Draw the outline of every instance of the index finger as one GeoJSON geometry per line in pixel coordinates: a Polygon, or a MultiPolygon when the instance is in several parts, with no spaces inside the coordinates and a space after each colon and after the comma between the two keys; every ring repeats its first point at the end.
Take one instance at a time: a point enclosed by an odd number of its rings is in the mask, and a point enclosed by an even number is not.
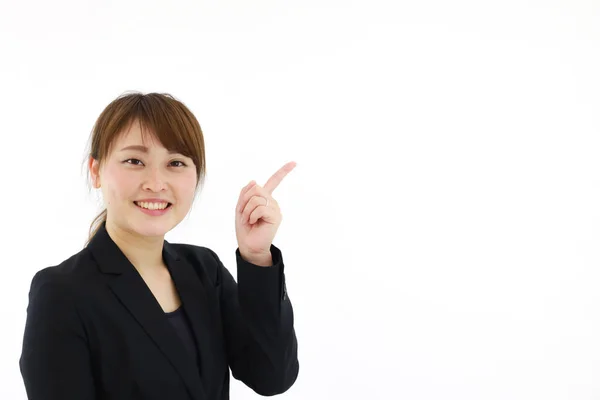
{"type": "Polygon", "coordinates": [[[289,172],[293,170],[296,165],[296,162],[292,161],[287,163],[271,176],[268,180],[263,187],[270,193],[274,191],[283,179],[289,172]]]}

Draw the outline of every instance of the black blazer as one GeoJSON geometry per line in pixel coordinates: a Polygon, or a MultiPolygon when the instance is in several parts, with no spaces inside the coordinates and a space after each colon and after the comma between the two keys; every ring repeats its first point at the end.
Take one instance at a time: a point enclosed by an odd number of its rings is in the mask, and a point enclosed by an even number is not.
{"type": "Polygon", "coordinates": [[[273,395],[283,393],[292,386],[298,376],[297,341],[293,324],[293,309],[286,292],[283,260],[280,250],[272,244],[273,267],[260,267],[245,261],[236,248],[238,284],[213,251],[205,247],[164,242],[163,257],[179,294],[199,348],[200,372],[171,325],[162,309],[140,275],[109,236],[103,224],[88,246],[58,265],[42,269],[32,278],[22,352],[19,363],[28,397],[35,400],[98,400],[103,399],[218,400],[229,399],[229,367],[233,376],[261,395],[273,395]]]}

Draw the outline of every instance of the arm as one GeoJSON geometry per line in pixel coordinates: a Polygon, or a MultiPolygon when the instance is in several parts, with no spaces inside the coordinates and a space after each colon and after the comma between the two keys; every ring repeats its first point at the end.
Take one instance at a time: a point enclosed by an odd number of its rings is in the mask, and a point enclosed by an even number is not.
{"type": "Polygon", "coordinates": [[[95,392],[91,369],[89,351],[84,330],[76,310],[74,301],[69,290],[50,274],[49,270],[42,270],[35,275],[31,284],[22,352],[19,363],[28,398],[32,400],[95,400],[95,392]]]}
{"type": "Polygon", "coordinates": [[[236,252],[238,278],[239,286],[214,252],[219,266],[221,310],[226,342],[228,362],[234,377],[243,382],[257,393],[267,396],[283,393],[291,387],[297,378],[299,367],[297,356],[297,341],[293,325],[293,310],[285,288],[284,266],[280,250],[272,245],[271,252],[274,264],[270,267],[263,267],[252,264],[242,258],[238,248],[236,252]]]}

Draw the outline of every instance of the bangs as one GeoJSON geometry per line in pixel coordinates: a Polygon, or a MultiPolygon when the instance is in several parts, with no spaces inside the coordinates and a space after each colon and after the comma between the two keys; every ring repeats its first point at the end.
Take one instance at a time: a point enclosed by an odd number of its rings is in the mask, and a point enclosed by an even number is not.
{"type": "Polygon", "coordinates": [[[170,126],[165,126],[159,127],[151,121],[145,120],[139,117],[132,116],[130,120],[125,125],[124,129],[115,136],[115,141],[121,136],[130,130],[134,123],[138,124],[141,132],[142,144],[147,147],[149,147],[149,142],[155,141],[159,143],[169,151],[176,152],[188,157],[193,158],[193,149],[186,143],[184,135],[177,135],[180,131],[170,126]]]}
{"type": "Polygon", "coordinates": [[[192,159],[196,166],[196,170],[199,181],[203,180],[205,169],[204,138],[200,126],[197,120],[185,105],[167,94],[150,93],[145,95],[136,94],[120,97],[107,107],[99,119],[96,128],[96,152],[93,157],[104,159],[111,150],[112,146],[121,135],[129,131],[134,123],[139,123],[144,145],[149,141],[156,140],[169,151],[177,152],[192,159]]]}

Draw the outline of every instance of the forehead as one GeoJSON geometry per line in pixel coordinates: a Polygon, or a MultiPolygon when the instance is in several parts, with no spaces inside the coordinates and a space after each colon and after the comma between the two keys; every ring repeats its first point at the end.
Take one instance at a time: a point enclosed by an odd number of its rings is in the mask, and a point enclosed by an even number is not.
{"type": "Polygon", "coordinates": [[[153,130],[148,128],[142,128],[139,123],[133,123],[116,137],[114,142],[118,151],[122,146],[133,145],[143,145],[147,147],[164,147],[153,130]]]}

